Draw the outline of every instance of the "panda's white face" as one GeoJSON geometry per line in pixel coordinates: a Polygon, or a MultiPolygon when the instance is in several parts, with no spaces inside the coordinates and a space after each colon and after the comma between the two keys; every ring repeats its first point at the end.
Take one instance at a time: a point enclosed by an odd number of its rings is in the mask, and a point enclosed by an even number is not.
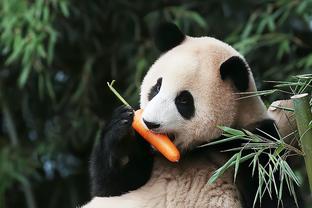
{"type": "Polygon", "coordinates": [[[187,37],[182,44],[178,45],[161,56],[151,67],[144,79],[141,88],[141,108],[144,109],[143,115],[143,119],[147,126],[153,131],[174,136],[174,142],[180,150],[185,150],[192,147],[197,144],[209,141],[220,136],[222,132],[216,127],[219,125],[232,126],[236,117],[237,107],[237,102],[235,98],[235,89],[230,81],[221,79],[220,70],[220,65],[232,56],[241,56],[233,48],[226,44],[213,38],[206,37],[198,38],[187,37]]]}

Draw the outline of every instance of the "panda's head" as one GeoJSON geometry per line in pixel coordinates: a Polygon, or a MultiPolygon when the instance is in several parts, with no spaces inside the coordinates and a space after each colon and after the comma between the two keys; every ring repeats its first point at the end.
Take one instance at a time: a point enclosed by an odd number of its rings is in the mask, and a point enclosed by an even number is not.
{"type": "Polygon", "coordinates": [[[199,37],[197,38],[186,36],[174,25],[169,23],[164,23],[156,31],[155,43],[158,48],[163,52],[159,59],[152,65],[145,77],[141,86],[141,93],[140,104],[143,111],[143,120],[147,127],[155,132],[168,134],[173,140],[180,150],[187,150],[198,144],[207,142],[220,136],[221,132],[218,126],[221,125],[235,127],[243,127],[266,116],[262,101],[258,97],[244,100],[239,100],[238,92],[254,91],[256,90],[252,74],[244,58],[234,49],[225,43],[210,37],[199,37]]]}

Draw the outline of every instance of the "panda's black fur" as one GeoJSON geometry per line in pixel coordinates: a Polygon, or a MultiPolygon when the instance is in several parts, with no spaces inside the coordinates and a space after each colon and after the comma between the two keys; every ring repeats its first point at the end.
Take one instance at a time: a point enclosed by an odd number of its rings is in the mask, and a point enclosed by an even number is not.
{"type": "Polygon", "coordinates": [[[90,173],[92,193],[92,196],[115,196],[120,195],[130,190],[133,190],[143,185],[149,179],[153,163],[153,159],[150,147],[145,140],[132,130],[131,125],[133,118],[133,110],[125,106],[121,106],[114,111],[111,121],[106,126],[103,130],[100,139],[94,148],[91,156],[90,173]]]}
{"type": "MultiPolygon", "coordinates": [[[[92,196],[99,196],[103,197],[114,196],[118,196],[141,187],[149,180],[153,165],[153,155],[157,154],[131,127],[133,116],[133,110],[125,106],[121,106],[114,111],[111,121],[106,126],[103,130],[100,140],[95,146],[91,158],[90,173],[92,192],[92,196]]],[[[222,80],[230,79],[234,84],[238,92],[245,91],[248,87],[248,69],[244,61],[239,57],[233,57],[221,65],[220,70],[222,80]]],[[[253,207],[253,202],[258,186],[258,176],[256,173],[253,178],[251,168],[248,161],[241,164],[238,173],[236,183],[241,194],[243,207],[248,208],[253,207]]],[[[161,31],[156,32],[156,43],[161,51],[164,52],[180,44],[184,39],[181,31],[171,24],[165,23],[160,26],[161,31]],[[162,33],[167,30],[169,33],[167,36],[162,33]]],[[[278,134],[273,120],[266,119],[251,125],[250,126],[249,131],[267,138],[271,139],[267,134],[278,138],[278,134]]],[[[187,152],[183,153],[182,158],[191,155],[204,155],[211,151],[221,151],[241,146],[242,142],[236,140],[231,142],[194,149],[187,152]]],[[[255,207],[273,208],[278,206],[278,197],[273,194],[272,198],[266,193],[261,202],[261,207],[259,202],[255,207]]],[[[295,201],[287,189],[287,185],[284,183],[283,198],[283,207],[288,208],[292,208],[296,207],[295,201]]],[[[161,79],[154,86],[151,90],[149,97],[151,100],[157,93],[157,85],[161,85],[161,79]]],[[[299,192],[297,195],[299,207],[303,207],[299,192]]],[[[263,165],[267,163],[267,158],[261,156],[260,161],[263,165]]],[[[186,114],[190,116],[194,113],[180,112],[182,114],[186,114]]],[[[230,156],[233,152],[224,152],[230,156]]],[[[277,181],[277,187],[279,187],[279,181],[277,181]]],[[[215,140],[223,138],[215,138],[215,140]]]]}

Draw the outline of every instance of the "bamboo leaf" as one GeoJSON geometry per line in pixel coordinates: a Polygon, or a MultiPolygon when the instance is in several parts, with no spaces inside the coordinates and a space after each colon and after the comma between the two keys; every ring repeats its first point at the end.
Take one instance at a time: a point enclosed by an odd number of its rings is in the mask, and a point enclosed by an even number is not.
{"type": "Polygon", "coordinates": [[[237,154],[234,154],[224,165],[215,171],[208,181],[209,184],[211,184],[215,182],[230,166],[232,162],[236,160],[237,154]]]}
{"type": "Polygon", "coordinates": [[[237,135],[239,136],[234,136],[223,139],[218,140],[210,142],[209,143],[198,146],[198,148],[209,146],[215,145],[218,144],[224,143],[235,140],[240,139],[241,139],[241,136],[237,135]]]}
{"type": "Polygon", "coordinates": [[[235,166],[234,179],[234,183],[236,181],[236,177],[237,175],[240,162],[241,158],[241,151],[237,154],[235,166]]]}
{"type": "Polygon", "coordinates": [[[243,131],[235,129],[228,127],[222,126],[218,126],[218,128],[219,128],[225,132],[234,136],[239,136],[244,137],[245,135],[245,133],[243,131]]]}
{"type": "Polygon", "coordinates": [[[23,70],[18,80],[18,84],[20,88],[23,88],[26,83],[27,80],[30,74],[31,70],[31,66],[30,64],[26,66],[23,70]]]}

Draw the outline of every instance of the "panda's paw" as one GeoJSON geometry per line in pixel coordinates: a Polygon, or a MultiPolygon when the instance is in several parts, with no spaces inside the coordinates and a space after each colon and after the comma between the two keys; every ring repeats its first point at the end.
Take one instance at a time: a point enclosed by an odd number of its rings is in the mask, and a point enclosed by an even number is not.
{"type": "Polygon", "coordinates": [[[108,125],[106,127],[104,131],[104,140],[106,144],[106,145],[111,146],[117,145],[117,144],[121,143],[124,138],[134,132],[133,131],[131,127],[134,115],[134,112],[132,108],[123,105],[119,107],[114,110],[112,118],[108,125]]]}

